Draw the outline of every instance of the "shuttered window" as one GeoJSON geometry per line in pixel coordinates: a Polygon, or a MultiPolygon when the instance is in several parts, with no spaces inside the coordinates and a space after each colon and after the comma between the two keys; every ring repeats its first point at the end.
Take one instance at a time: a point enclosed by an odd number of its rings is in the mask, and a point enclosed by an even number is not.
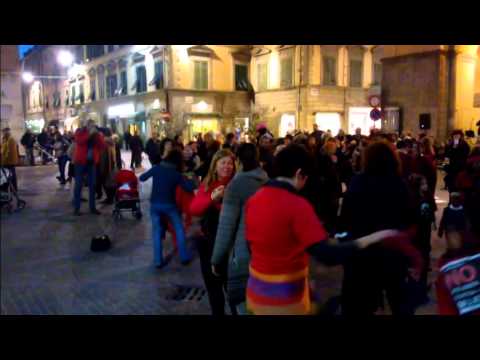
{"type": "Polygon", "coordinates": [[[76,88],[74,84],[71,88],[71,104],[73,105],[75,104],[76,96],[76,88]]]}
{"type": "Polygon", "coordinates": [[[293,84],[293,58],[291,57],[288,57],[281,59],[280,63],[281,67],[280,82],[280,86],[283,88],[287,88],[292,86],[293,84]]]}
{"type": "Polygon", "coordinates": [[[268,64],[266,63],[260,63],[262,64],[257,64],[257,83],[258,91],[262,91],[267,89],[268,83],[268,64]]]}
{"type": "Polygon", "coordinates": [[[91,101],[95,101],[96,99],[96,80],[97,79],[94,78],[90,79],[90,99],[91,101]]]}
{"type": "Polygon", "coordinates": [[[84,87],[83,83],[79,85],[79,99],[81,104],[83,104],[85,100],[84,91],[84,87]]]}
{"type": "Polygon", "coordinates": [[[122,71],[120,75],[120,81],[121,91],[121,95],[127,95],[127,75],[126,71],[122,71]]]}
{"type": "Polygon", "coordinates": [[[323,84],[326,85],[333,86],[337,84],[336,77],[336,60],[334,57],[328,56],[324,56],[323,59],[323,84]]]}
{"type": "Polygon", "coordinates": [[[99,99],[104,99],[105,97],[105,76],[103,72],[98,74],[98,79],[99,95],[99,99]]]}
{"type": "Polygon", "coordinates": [[[146,70],[144,65],[141,65],[136,67],[136,81],[137,81],[136,85],[136,89],[137,93],[146,92],[147,90],[146,70]]]}
{"type": "Polygon", "coordinates": [[[204,90],[208,89],[208,62],[206,61],[194,61],[194,88],[198,90],[204,90]]]}
{"type": "Polygon", "coordinates": [[[248,65],[239,64],[235,64],[235,89],[238,91],[244,91],[248,90],[248,65]]]}
{"type": "Polygon", "coordinates": [[[361,87],[362,85],[362,61],[358,60],[351,60],[350,63],[350,87],[361,87]]]}
{"type": "Polygon", "coordinates": [[[164,81],[163,76],[164,72],[163,65],[163,61],[156,61],[155,64],[154,70],[155,72],[154,77],[150,84],[150,85],[154,85],[156,89],[160,89],[164,87],[164,81]]]}
{"type": "Polygon", "coordinates": [[[117,76],[116,74],[112,74],[108,76],[107,77],[107,84],[106,82],[107,88],[107,97],[110,98],[115,96],[116,95],[115,93],[117,89],[117,76]]]}

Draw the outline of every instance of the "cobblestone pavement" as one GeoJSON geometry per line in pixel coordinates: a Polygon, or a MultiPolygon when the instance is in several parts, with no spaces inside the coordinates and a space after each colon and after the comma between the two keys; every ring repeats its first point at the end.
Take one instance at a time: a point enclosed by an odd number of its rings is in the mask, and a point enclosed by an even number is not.
{"type": "MultiPolygon", "coordinates": [[[[146,182],[141,188],[143,219],[139,221],[127,214],[116,225],[111,215],[112,206],[96,205],[103,214],[99,216],[86,214],[87,202],[81,205],[86,215],[74,218],[71,204],[72,190],[69,185],[62,186],[56,181],[57,167],[52,165],[17,168],[21,197],[28,202],[24,211],[9,214],[1,213],[1,313],[6,315],[23,314],[209,314],[209,306],[203,288],[198,257],[187,268],[180,265],[178,257],[174,257],[166,268],[157,271],[152,264],[152,247],[148,197],[151,184],[146,182]],[[113,241],[113,248],[106,253],[92,253],[89,249],[91,237],[107,233],[113,241]],[[193,288],[185,291],[187,300],[175,299],[179,287],[193,288]]],[[[326,269],[316,265],[315,287],[324,299],[340,293],[341,268],[326,269]]],[[[433,259],[437,258],[443,250],[443,242],[433,235],[433,259]]],[[[432,303],[419,310],[419,314],[435,314],[434,298],[432,303]]],[[[167,253],[171,251],[171,243],[168,238],[165,245],[167,253]]],[[[129,164],[129,154],[124,154],[125,163],[129,164]]],[[[440,193],[441,201],[445,201],[445,193],[440,193]]],[[[149,167],[146,159],[142,166],[149,167]]]]}

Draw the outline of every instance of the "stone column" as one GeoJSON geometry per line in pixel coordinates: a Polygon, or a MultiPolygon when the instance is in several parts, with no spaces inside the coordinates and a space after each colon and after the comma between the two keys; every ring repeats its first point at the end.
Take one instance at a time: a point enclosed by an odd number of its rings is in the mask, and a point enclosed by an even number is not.
{"type": "Polygon", "coordinates": [[[343,45],[338,48],[337,63],[337,85],[340,86],[344,86],[342,87],[348,86],[348,60],[349,62],[348,54],[348,50],[346,45],[343,45]]]}
{"type": "Polygon", "coordinates": [[[373,59],[372,48],[369,46],[368,48],[364,49],[363,59],[362,64],[363,62],[362,86],[364,88],[369,88],[371,85],[373,81],[373,59]]]}

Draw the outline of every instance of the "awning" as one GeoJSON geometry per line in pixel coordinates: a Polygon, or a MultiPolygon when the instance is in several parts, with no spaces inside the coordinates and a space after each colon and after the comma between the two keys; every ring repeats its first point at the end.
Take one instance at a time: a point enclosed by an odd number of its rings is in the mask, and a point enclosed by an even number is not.
{"type": "Polygon", "coordinates": [[[223,116],[221,113],[213,112],[211,113],[185,113],[185,116],[188,116],[192,118],[213,118],[211,117],[219,118],[223,118],[223,116]]]}

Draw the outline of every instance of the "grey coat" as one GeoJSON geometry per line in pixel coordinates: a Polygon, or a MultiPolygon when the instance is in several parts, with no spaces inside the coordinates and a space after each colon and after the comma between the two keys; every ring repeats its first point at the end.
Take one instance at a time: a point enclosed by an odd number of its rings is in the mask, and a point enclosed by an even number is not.
{"type": "Polygon", "coordinates": [[[221,264],[228,255],[229,263],[227,287],[227,292],[230,300],[234,303],[239,303],[245,301],[245,295],[249,272],[250,253],[245,238],[244,209],[246,201],[264,184],[268,181],[267,173],[260,168],[245,172],[241,172],[236,175],[228,186],[225,191],[211,263],[215,265],[221,264]]]}

